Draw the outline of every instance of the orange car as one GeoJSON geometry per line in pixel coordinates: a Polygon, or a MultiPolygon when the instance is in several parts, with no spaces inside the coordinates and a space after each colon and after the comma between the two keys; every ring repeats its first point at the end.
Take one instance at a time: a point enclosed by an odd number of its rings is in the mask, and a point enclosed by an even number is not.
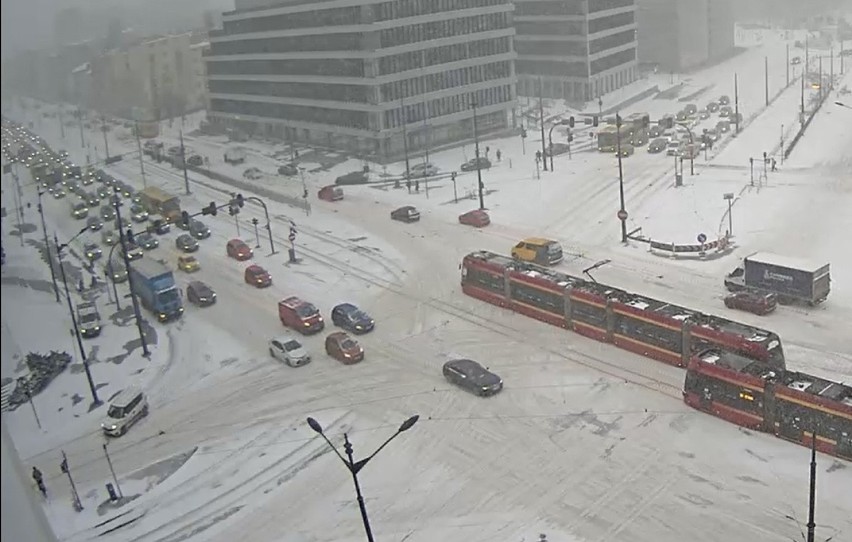
{"type": "Polygon", "coordinates": [[[246,243],[239,239],[231,239],[226,246],[226,251],[228,256],[239,261],[243,261],[252,258],[253,254],[252,250],[246,243]]]}
{"type": "Polygon", "coordinates": [[[343,332],[335,332],[328,335],[325,342],[325,347],[327,354],[345,364],[352,364],[360,362],[364,359],[364,350],[358,343],[347,334],[343,332]]]}

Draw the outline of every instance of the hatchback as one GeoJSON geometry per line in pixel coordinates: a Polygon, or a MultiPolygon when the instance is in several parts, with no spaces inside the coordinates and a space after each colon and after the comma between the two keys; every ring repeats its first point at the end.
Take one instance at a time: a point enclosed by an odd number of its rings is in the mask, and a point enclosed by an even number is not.
{"type": "Polygon", "coordinates": [[[331,318],[334,325],[341,327],[357,334],[361,334],[366,333],[374,329],[375,321],[367,314],[356,306],[350,303],[343,303],[334,307],[331,314],[331,318]]]}
{"type": "Polygon", "coordinates": [[[344,332],[334,332],[327,336],[325,342],[325,347],[327,354],[345,364],[352,364],[360,362],[364,359],[364,350],[357,342],[344,332]]]}
{"type": "Polygon", "coordinates": [[[725,297],[724,302],[727,308],[742,310],[759,315],[765,315],[774,311],[777,305],[777,296],[771,292],[766,294],[760,293],[743,291],[731,294],[725,297]]]}
{"type": "Polygon", "coordinates": [[[244,261],[250,259],[253,255],[253,251],[246,243],[239,239],[232,239],[226,243],[226,252],[228,256],[239,261],[244,261]]]}
{"type": "Polygon", "coordinates": [[[244,274],[244,279],[246,283],[258,288],[267,287],[272,284],[272,279],[270,274],[262,267],[258,265],[252,265],[247,267],[244,274]]]}
{"type": "Polygon", "coordinates": [[[490,217],[486,211],[482,210],[472,210],[459,216],[459,223],[476,227],[483,227],[490,224],[490,217]]]}
{"type": "Polygon", "coordinates": [[[211,305],[216,302],[217,296],[210,286],[201,281],[191,281],[187,288],[187,299],[192,303],[198,306],[203,307],[211,305]]]}

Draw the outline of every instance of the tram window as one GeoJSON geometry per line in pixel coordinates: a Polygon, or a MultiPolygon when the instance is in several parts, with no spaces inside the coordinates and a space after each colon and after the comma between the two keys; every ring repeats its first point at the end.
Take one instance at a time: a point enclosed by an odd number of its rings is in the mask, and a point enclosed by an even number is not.
{"type": "Polygon", "coordinates": [[[564,300],[560,295],[514,282],[511,282],[511,299],[530,304],[538,308],[545,310],[554,314],[562,315],[564,300]]]}
{"type": "Polygon", "coordinates": [[[504,287],[504,280],[502,276],[498,276],[476,269],[468,268],[466,282],[498,293],[503,293],[504,287]]]}
{"type": "Polygon", "coordinates": [[[594,306],[572,297],[572,318],[584,323],[601,327],[605,327],[607,319],[606,310],[602,308],[594,306]]]}
{"type": "Polygon", "coordinates": [[[681,352],[681,332],[670,329],[639,320],[628,315],[619,314],[615,314],[615,332],[632,338],[636,340],[675,352],[681,352]]]}

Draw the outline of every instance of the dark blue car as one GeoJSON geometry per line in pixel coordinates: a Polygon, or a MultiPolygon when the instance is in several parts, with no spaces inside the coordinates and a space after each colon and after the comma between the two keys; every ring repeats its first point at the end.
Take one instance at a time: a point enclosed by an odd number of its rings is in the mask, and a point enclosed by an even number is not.
{"type": "Polygon", "coordinates": [[[344,328],[356,334],[362,334],[373,330],[375,323],[371,317],[354,305],[349,303],[344,303],[336,306],[332,311],[331,317],[334,325],[344,328]]]}

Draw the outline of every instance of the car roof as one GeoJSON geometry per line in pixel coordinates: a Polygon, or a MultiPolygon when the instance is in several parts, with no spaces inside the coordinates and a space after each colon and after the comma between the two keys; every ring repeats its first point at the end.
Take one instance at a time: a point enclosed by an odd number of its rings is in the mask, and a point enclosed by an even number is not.
{"type": "Polygon", "coordinates": [[[397,209],[397,211],[406,210],[413,210],[416,208],[412,205],[405,205],[407,206],[403,206],[397,209]]]}
{"type": "Polygon", "coordinates": [[[261,266],[256,264],[252,264],[246,268],[248,270],[246,271],[257,272],[266,272],[266,270],[261,266]]]}
{"type": "Polygon", "coordinates": [[[334,307],[334,309],[347,310],[357,310],[357,306],[351,303],[345,302],[346,303],[341,303],[334,307]]]}
{"type": "Polygon", "coordinates": [[[344,332],[340,331],[337,331],[332,333],[327,336],[328,339],[342,340],[348,338],[350,338],[348,334],[344,332]]]}
{"type": "Polygon", "coordinates": [[[236,238],[229,240],[228,243],[231,243],[239,245],[244,245],[246,244],[243,240],[236,238]]]}
{"type": "Polygon", "coordinates": [[[283,344],[291,341],[295,341],[300,344],[302,344],[294,335],[290,334],[285,334],[283,335],[277,336],[272,338],[271,340],[275,340],[280,342],[283,344]]]}
{"type": "Polygon", "coordinates": [[[477,362],[466,358],[456,359],[448,361],[444,364],[445,367],[449,367],[461,370],[469,369],[473,369],[486,370],[483,366],[477,362]]]}
{"type": "Polygon", "coordinates": [[[210,287],[205,283],[201,281],[195,280],[190,282],[189,282],[188,286],[195,288],[203,288],[210,289],[210,287]]]}

